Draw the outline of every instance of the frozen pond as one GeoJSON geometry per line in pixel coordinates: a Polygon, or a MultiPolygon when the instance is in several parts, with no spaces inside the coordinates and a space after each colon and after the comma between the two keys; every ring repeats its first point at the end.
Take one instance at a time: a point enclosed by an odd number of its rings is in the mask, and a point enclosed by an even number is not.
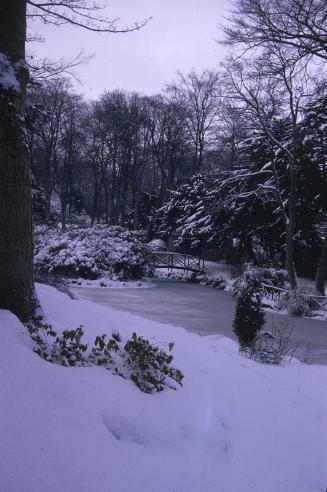
{"type": "MultiPolygon", "coordinates": [[[[109,306],[115,309],[128,312],[149,319],[182,327],[192,332],[202,335],[220,334],[235,339],[232,328],[235,306],[235,300],[230,293],[195,284],[167,279],[154,280],[155,287],[146,289],[140,288],[128,288],[124,289],[78,286],[69,286],[78,297],[109,306]]],[[[303,346],[297,353],[304,353],[308,342],[311,346],[311,357],[317,363],[327,364],[327,322],[305,318],[297,318],[288,316],[289,321],[294,324],[293,337],[293,343],[303,346]]],[[[266,321],[269,328],[273,317],[277,321],[287,316],[266,313],[266,321]]]]}

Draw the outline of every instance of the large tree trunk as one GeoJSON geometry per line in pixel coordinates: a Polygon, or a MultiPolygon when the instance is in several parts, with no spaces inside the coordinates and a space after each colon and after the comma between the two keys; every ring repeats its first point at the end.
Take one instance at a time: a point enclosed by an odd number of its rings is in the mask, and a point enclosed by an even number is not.
{"type": "Polygon", "coordinates": [[[294,236],[293,227],[289,224],[286,228],[286,256],[285,267],[288,274],[290,285],[292,290],[297,288],[297,278],[294,263],[294,236]]]}
{"type": "Polygon", "coordinates": [[[285,266],[289,277],[289,281],[292,289],[293,290],[297,288],[297,277],[294,264],[294,237],[295,233],[296,211],[296,196],[297,192],[296,185],[296,172],[294,163],[290,163],[290,190],[288,200],[288,219],[286,225],[286,262],[285,266]]]}
{"type": "Polygon", "coordinates": [[[325,282],[327,271],[327,226],[326,226],[324,238],[322,246],[321,255],[319,259],[318,267],[317,269],[315,283],[316,290],[322,295],[325,295],[325,282]]]}
{"type": "Polygon", "coordinates": [[[139,228],[139,194],[138,181],[136,176],[134,176],[132,183],[132,192],[133,212],[133,229],[136,230],[139,228]]]}
{"type": "MultiPolygon", "coordinates": [[[[1,58],[17,76],[18,84],[16,88],[0,77],[0,307],[11,310],[23,320],[27,320],[33,315],[35,304],[33,281],[33,248],[32,225],[32,202],[29,157],[24,135],[24,127],[23,122],[26,85],[28,80],[28,72],[24,65],[25,53],[26,21],[26,0],[1,0],[0,7],[0,48],[1,58]]],[[[12,77],[10,82],[16,82],[12,77]]],[[[2,68],[0,63],[0,72],[2,68]]]]}
{"type": "Polygon", "coordinates": [[[46,151],[47,153],[45,166],[46,172],[45,196],[46,200],[45,209],[45,220],[46,224],[50,224],[51,210],[51,197],[52,193],[51,174],[51,159],[52,149],[47,149],[46,151]]]}

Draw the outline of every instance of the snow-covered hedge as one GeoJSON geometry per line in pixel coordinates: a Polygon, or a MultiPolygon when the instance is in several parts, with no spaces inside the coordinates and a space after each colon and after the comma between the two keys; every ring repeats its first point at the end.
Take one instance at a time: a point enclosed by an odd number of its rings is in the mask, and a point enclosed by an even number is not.
{"type": "Polygon", "coordinates": [[[117,278],[122,280],[142,278],[150,273],[150,268],[144,256],[148,249],[144,241],[145,239],[142,233],[129,231],[121,227],[114,226],[97,225],[93,227],[84,227],[70,226],[65,233],[58,228],[47,229],[43,226],[36,227],[35,240],[35,267],[41,271],[93,279],[105,274],[112,278],[117,278]]]}

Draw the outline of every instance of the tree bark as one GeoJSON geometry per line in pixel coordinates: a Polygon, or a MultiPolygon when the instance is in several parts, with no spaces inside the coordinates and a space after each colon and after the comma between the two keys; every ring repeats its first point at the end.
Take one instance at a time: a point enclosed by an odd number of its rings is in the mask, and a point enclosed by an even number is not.
{"type": "Polygon", "coordinates": [[[319,259],[319,261],[316,274],[315,285],[316,289],[320,294],[324,296],[325,294],[325,282],[327,271],[327,226],[326,228],[324,238],[322,246],[321,255],[319,259]]]}
{"type": "Polygon", "coordinates": [[[289,278],[290,285],[292,290],[297,289],[297,277],[295,269],[294,260],[294,238],[295,232],[296,210],[296,174],[295,167],[294,163],[290,163],[290,190],[288,200],[288,220],[286,224],[286,265],[285,265],[289,278]]]}
{"type": "Polygon", "coordinates": [[[29,156],[24,134],[25,95],[28,78],[28,71],[25,66],[26,10],[26,0],[2,0],[0,6],[0,53],[5,56],[15,74],[19,85],[16,89],[3,83],[0,77],[0,307],[11,310],[22,320],[30,319],[34,313],[35,301],[33,282],[33,239],[31,182],[29,156]]]}

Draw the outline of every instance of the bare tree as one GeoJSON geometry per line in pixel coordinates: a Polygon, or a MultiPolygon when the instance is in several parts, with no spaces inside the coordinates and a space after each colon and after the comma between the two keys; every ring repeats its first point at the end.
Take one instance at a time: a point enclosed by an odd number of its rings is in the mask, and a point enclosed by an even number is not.
{"type": "Polygon", "coordinates": [[[175,101],[171,101],[161,96],[153,97],[148,100],[150,116],[151,140],[151,151],[154,163],[154,171],[156,179],[152,190],[158,195],[158,204],[161,206],[165,197],[166,191],[175,187],[178,170],[182,167],[182,163],[186,159],[189,149],[187,143],[187,125],[184,107],[175,101]]]}
{"type": "Polygon", "coordinates": [[[42,163],[43,167],[44,187],[46,199],[46,222],[48,223],[50,219],[51,199],[56,183],[59,160],[59,150],[60,138],[66,110],[66,104],[68,100],[68,83],[63,79],[56,79],[42,89],[39,89],[39,101],[43,115],[38,127],[38,131],[43,150],[43,156],[42,163]]]}
{"type": "Polygon", "coordinates": [[[40,20],[46,24],[50,24],[58,26],[65,24],[70,24],[74,26],[95,32],[116,33],[124,33],[139,30],[147,23],[149,19],[145,19],[141,23],[135,22],[134,26],[126,26],[120,27],[118,24],[120,18],[109,19],[98,14],[104,8],[99,3],[86,0],[24,0],[28,7],[27,14],[27,18],[40,20]]]}
{"type": "Polygon", "coordinates": [[[270,43],[280,44],[296,52],[299,58],[315,56],[323,60],[327,60],[327,4],[325,0],[235,0],[231,17],[229,18],[230,24],[221,28],[225,35],[224,44],[231,45],[239,44],[244,46],[248,49],[265,46],[270,43]]]}
{"type": "Polygon", "coordinates": [[[218,149],[221,160],[221,166],[226,169],[232,170],[238,165],[241,155],[242,143],[246,137],[247,119],[239,109],[230,98],[226,98],[223,102],[221,111],[219,124],[217,130],[218,149]]]}
{"type": "Polygon", "coordinates": [[[203,157],[205,148],[209,143],[210,137],[212,137],[215,123],[219,110],[220,105],[219,74],[211,71],[204,71],[201,75],[193,71],[186,76],[179,72],[177,82],[167,86],[168,93],[174,101],[184,108],[190,138],[194,148],[193,171],[198,173],[201,169],[203,164],[203,157]]]}
{"type": "Polygon", "coordinates": [[[66,228],[67,209],[69,205],[71,210],[71,198],[73,194],[75,180],[75,176],[77,169],[78,158],[80,157],[80,151],[83,147],[83,138],[84,134],[81,127],[81,114],[84,108],[81,101],[81,97],[70,93],[66,95],[64,111],[64,115],[60,131],[59,144],[59,162],[56,169],[55,182],[54,188],[60,198],[61,210],[61,215],[62,231],[66,228]]]}

